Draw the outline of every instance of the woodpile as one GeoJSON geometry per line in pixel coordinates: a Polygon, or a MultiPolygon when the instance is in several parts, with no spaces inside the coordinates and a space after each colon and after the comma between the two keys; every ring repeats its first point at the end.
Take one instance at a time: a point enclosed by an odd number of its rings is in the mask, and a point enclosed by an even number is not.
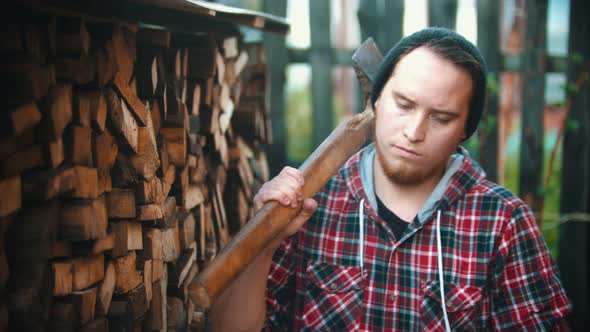
{"type": "Polygon", "coordinates": [[[259,145],[271,141],[269,121],[265,107],[265,65],[261,45],[245,45],[239,35],[183,34],[119,23],[95,22],[73,17],[35,15],[33,19],[2,23],[0,79],[3,83],[0,140],[0,330],[53,331],[156,331],[202,329],[203,313],[197,312],[187,295],[187,285],[252,215],[252,196],[268,177],[266,158],[259,145]]]}

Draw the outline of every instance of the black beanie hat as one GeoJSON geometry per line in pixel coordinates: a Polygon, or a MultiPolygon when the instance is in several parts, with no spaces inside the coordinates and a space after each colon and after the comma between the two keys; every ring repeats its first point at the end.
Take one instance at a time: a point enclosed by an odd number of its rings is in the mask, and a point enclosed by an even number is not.
{"type": "Polygon", "coordinates": [[[470,137],[475,131],[480,120],[483,112],[486,95],[486,64],[477,47],[460,35],[451,30],[443,28],[426,28],[403,38],[395,45],[391,48],[383,59],[378,70],[371,92],[371,102],[373,106],[378,98],[385,84],[390,77],[396,64],[400,60],[400,56],[406,54],[412,50],[426,44],[439,44],[452,45],[459,48],[469,54],[479,65],[480,69],[468,70],[473,82],[473,92],[470,103],[470,107],[465,129],[466,139],[470,137]]]}

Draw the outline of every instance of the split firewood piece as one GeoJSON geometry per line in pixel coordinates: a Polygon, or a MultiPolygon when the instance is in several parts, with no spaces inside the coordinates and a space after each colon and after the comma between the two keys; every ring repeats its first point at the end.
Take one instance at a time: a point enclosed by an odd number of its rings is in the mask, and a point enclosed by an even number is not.
{"type": "Polygon", "coordinates": [[[135,288],[141,283],[141,277],[136,270],[136,255],[135,251],[131,251],[128,255],[118,258],[115,263],[116,277],[115,292],[120,293],[126,293],[135,288]]]}
{"type": "Polygon", "coordinates": [[[144,322],[144,330],[151,331],[159,331],[166,330],[167,326],[167,283],[168,285],[167,271],[164,265],[161,278],[155,279],[152,285],[152,301],[144,322]]]}
{"type": "Polygon", "coordinates": [[[178,227],[174,228],[169,228],[162,231],[162,238],[163,258],[164,262],[171,262],[175,261],[178,257],[180,253],[180,243],[178,231],[178,227]]]}
{"type": "Polygon", "coordinates": [[[141,253],[141,258],[144,260],[163,260],[162,241],[161,229],[153,228],[143,232],[143,250],[141,253]]]}
{"type": "Polygon", "coordinates": [[[92,147],[93,151],[93,157],[97,170],[99,188],[98,189],[99,194],[111,190],[112,184],[110,172],[114,165],[116,160],[119,148],[114,139],[107,130],[106,130],[101,133],[94,135],[92,147]]]}
{"type": "Polygon", "coordinates": [[[225,77],[225,82],[231,86],[235,84],[239,76],[245,67],[248,61],[248,54],[246,51],[242,51],[237,59],[231,60],[226,64],[225,77]]]}
{"type": "Polygon", "coordinates": [[[73,271],[71,262],[55,262],[51,264],[52,269],[53,281],[53,296],[64,296],[69,294],[72,292],[73,282],[73,271]]]}
{"type": "Polygon", "coordinates": [[[112,37],[115,61],[117,65],[118,70],[116,75],[120,76],[121,81],[127,84],[130,82],[133,70],[133,65],[135,58],[136,32],[128,27],[120,25],[114,25],[112,33],[112,37]]]}
{"type": "Polygon", "coordinates": [[[89,167],[93,167],[92,140],[92,131],[90,127],[72,126],[66,131],[65,138],[65,144],[66,160],[69,164],[89,167]]]}
{"type": "MultiPolygon", "coordinates": [[[[159,260],[152,260],[152,281],[154,282],[159,281],[163,274],[163,271],[166,265],[162,259],[157,259],[159,260]]],[[[154,291],[153,286],[152,287],[152,291],[154,291]]]]}
{"type": "Polygon", "coordinates": [[[82,198],[93,199],[98,198],[98,176],[96,168],[92,168],[80,166],[73,167],[75,173],[76,179],[76,185],[73,191],[69,195],[70,197],[75,198],[82,198]]]}
{"type": "Polygon", "coordinates": [[[100,254],[90,257],[81,257],[77,258],[72,261],[73,281],[73,290],[76,291],[85,289],[95,284],[104,279],[104,255],[100,254]]]}
{"type": "Polygon", "coordinates": [[[96,89],[94,90],[90,90],[82,93],[78,95],[80,105],[84,104],[88,104],[89,113],[89,117],[92,125],[95,130],[102,132],[105,130],[105,125],[107,113],[107,108],[105,99],[103,95],[100,90],[96,89]]]}
{"type": "Polygon", "coordinates": [[[144,261],[143,278],[144,276],[143,285],[145,286],[146,294],[146,299],[148,303],[150,303],[152,299],[152,275],[153,277],[152,268],[152,262],[153,261],[149,260],[144,261]]]}
{"type": "Polygon", "coordinates": [[[116,280],[116,276],[115,265],[109,261],[106,268],[103,281],[98,287],[97,301],[96,308],[96,314],[99,316],[103,316],[108,314],[109,309],[115,287],[116,280]]]}
{"type": "Polygon", "coordinates": [[[183,128],[161,128],[160,133],[165,139],[167,143],[168,153],[169,158],[171,163],[179,167],[184,167],[186,162],[187,151],[186,144],[186,130],[183,128]]]}
{"type": "Polygon", "coordinates": [[[73,102],[71,85],[58,85],[53,88],[43,102],[41,107],[42,117],[38,133],[41,138],[46,141],[54,141],[61,138],[66,127],[72,119],[72,108],[73,102]]]}
{"type": "Polygon", "coordinates": [[[94,287],[89,289],[80,291],[73,292],[71,296],[76,319],[76,326],[80,326],[86,324],[94,319],[96,305],[97,289],[98,288],[94,287]]]}
{"type": "Polygon", "coordinates": [[[117,61],[116,60],[114,44],[112,40],[107,40],[109,41],[105,41],[102,47],[96,49],[93,53],[96,62],[97,74],[97,79],[99,87],[103,87],[113,80],[118,69],[117,61]]]}
{"type": "Polygon", "coordinates": [[[23,176],[22,185],[23,197],[26,199],[40,200],[45,201],[60,195],[74,190],[78,183],[78,178],[73,167],[61,167],[54,170],[37,172],[23,176]]]}
{"type": "Polygon", "coordinates": [[[135,193],[136,202],[141,205],[148,204],[159,203],[163,202],[165,196],[163,194],[162,181],[157,176],[153,176],[150,180],[137,183],[135,193]]]}
{"type": "Polygon", "coordinates": [[[137,182],[141,181],[140,177],[135,170],[128,158],[124,153],[119,152],[116,159],[115,163],[111,171],[112,181],[114,187],[125,188],[129,187],[133,187],[137,182]]]}
{"type": "Polygon", "coordinates": [[[34,61],[24,61],[0,66],[0,82],[3,87],[0,95],[5,103],[10,105],[22,103],[31,100],[38,100],[46,95],[50,88],[55,85],[56,81],[55,72],[55,68],[53,64],[47,65],[41,65],[34,61]]]}
{"type": "Polygon", "coordinates": [[[14,136],[22,134],[35,127],[41,120],[41,114],[35,102],[30,101],[0,115],[0,130],[4,135],[9,134],[14,136]]]}
{"type": "Polygon", "coordinates": [[[108,108],[108,117],[113,127],[117,133],[122,139],[125,144],[125,147],[136,153],[138,152],[138,124],[133,116],[127,107],[126,103],[118,97],[114,91],[110,89],[105,89],[105,97],[108,108]]]}
{"type": "Polygon", "coordinates": [[[198,115],[201,102],[201,86],[198,80],[191,79],[187,81],[187,99],[186,103],[189,114],[194,115],[198,115]]]}
{"type": "Polygon", "coordinates": [[[181,249],[185,249],[190,248],[191,244],[195,243],[196,223],[194,216],[192,212],[186,212],[181,214],[178,218],[179,228],[179,233],[181,249]]]}
{"type": "Polygon", "coordinates": [[[176,169],[174,166],[170,166],[167,170],[162,179],[162,189],[163,197],[167,197],[175,181],[176,169]]]}
{"type": "Polygon", "coordinates": [[[6,137],[0,138],[0,160],[5,160],[12,155],[18,151],[24,150],[29,147],[35,143],[35,132],[34,128],[32,128],[19,135],[10,137],[6,137]]]}
{"type": "Polygon", "coordinates": [[[20,209],[22,204],[21,199],[21,180],[20,176],[16,176],[0,180],[0,217],[4,217],[9,215],[20,209]]]}
{"type": "Polygon", "coordinates": [[[115,75],[114,84],[116,88],[121,95],[123,100],[129,105],[129,109],[132,113],[140,126],[147,126],[147,118],[150,116],[145,106],[137,96],[136,92],[130,88],[129,84],[125,82],[119,73],[115,75]]]}
{"type": "MultiPolygon", "coordinates": [[[[72,242],[62,240],[58,240],[53,243],[52,242],[51,251],[51,258],[68,258],[72,256],[72,242]]],[[[77,250],[76,253],[78,253],[77,250]]]]}
{"type": "Polygon", "coordinates": [[[235,36],[225,38],[222,42],[222,47],[224,58],[229,59],[239,56],[238,55],[239,50],[238,45],[238,38],[235,36]]]}
{"type": "Polygon", "coordinates": [[[102,196],[98,199],[72,200],[65,201],[62,207],[58,231],[58,235],[60,239],[72,241],[81,241],[105,238],[106,234],[108,222],[104,196],[102,196]]]}
{"type": "Polygon", "coordinates": [[[112,255],[116,257],[126,256],[130,250],[139,250],[143,249],[141,224],[136,222],[126,221],[118,221],[111,224],[115,238],[115,244],[112,251],[112,255]]]}
{"type": "Polygon", "coordinates": [[[109,218],[131,219],[136,217],[135,198],[135,192],[131,189],[112,188],[110,192],[106,195],[107,209],[109,218]]]}
{"type": "Polygon", "coordinates": [[[146,127],[138,127],[138,154],[130,156],[129,160],[139,175],[148,180],[154,177],[160,165],[160,160],[153,126],[150,115],[147,119],[146,127]]]}
{"type": "Polygon", "coordinates": [[[177,288],[181,288],[184,283],[187,276],[191,268],[195,264],[196,258],[196,248],[194,243],[192,246],[184,250],[176,262],[172,264],[169,273],[169,283],[177,288]]]}

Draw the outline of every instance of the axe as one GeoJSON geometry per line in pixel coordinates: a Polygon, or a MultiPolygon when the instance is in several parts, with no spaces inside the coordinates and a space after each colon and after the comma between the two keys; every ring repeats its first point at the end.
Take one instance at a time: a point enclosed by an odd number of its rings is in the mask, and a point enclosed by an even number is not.
{"type": "MultiPolygon", "coordinates": [[[[372,84],[381,61],[382,56],[373,39],[369,38],[361,44],[352,57],[353,67],[359,80],[365,103],[363,112],[340,124],[320,145],[306,160],[298,170],[302,172],[305,181],[302,192],[304,198],[313,197],[343,165],[348,159],[362,147],[373,134],[374,114],[369,98],[372,84]]],[[[215,258],[192,282],[189,287],[190,297],[194,304],[206,311],[216,299],[276,236],[282,232],[292,218],[298,214],[302,207],[301,203],[295,208],[281,206],[276,200],[265,204],[244,226],[219,253],[215,258]]]]}

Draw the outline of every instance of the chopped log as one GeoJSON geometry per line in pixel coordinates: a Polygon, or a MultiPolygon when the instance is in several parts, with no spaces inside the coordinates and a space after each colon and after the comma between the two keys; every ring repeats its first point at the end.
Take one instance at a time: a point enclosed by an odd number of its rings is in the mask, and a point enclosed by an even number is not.
{"type": "Polygon", "coordinates": [[[140,28],[137,32],[137,45],[142,45],[160,48],[169,48],[170,44],[171,36],[170,31],[162,29],[140,28]]]}
{"type": "MultiPolygon", "coordinates": [[[[152,260],[152,281],[154,282],[158,281],[162,277],[164,266],[166,265],[162,259],[157,259],[159,260],[152,260]]],[[[153,291],[153,286],[152,289],[153,291]]]]}
{"type": "Polygon", "coordinates": [[[104,43],[103,47],[97,49],[94,53],[94,57],[96,62],[97,74],[97,79],[99,87],[103,87],[113,80],[118,69],[118,66],[116,60],[114,44],[112,40],[109,40],[104,43]]]}
{"type": "Polygon", "coordinates": [[[21,180],[19,176],[15,176],[7,179],[0,180],[0,217],[5,217],[20,209],[21,205],[21,180]]]}
{"type": "Polygon", "coordinates": [[[167,271],[164,264],[163,273],[159,281],[154,281],[152,285],[152,301],[144,322],[144,330],[151,331],[159,331],[166,330],[167,316],[167,292],[166,292],[168,280],[167,275],[167,271]]]}
{"type": "Polygon", "coordinates": [[[225,212],[225,208],[223,203],[221,190],[219,184],[216,184],[214,189],[212,198],[213,206],[214,220],[215,220],[214,224],[219,248],[223,248],[229,240],[229,232],[227,224],[227,220],[225,212]]]}
{"type": "Polygon", "coordinates": [[[196,259],[196,244],[193,242],[192,246],[183,251],[177,261],[173,264],[171,264],[171,269],[169,272],[169,284],[177,288],[181,288],[184,283],[186,278],[188,275],[191,268],[195,263],[196,259]]]}
{"type": "Polygon", "coordinates": [[[238,38],[234,36],[226,38],[225,38],[222,43],[222,48],[224,57],[227,59],[233,58],[237,56],[238,56],[238,38]]]}
{"type": "Polygon", "coordinates": [[[38,133],[40,138],[46,141],[54,141],[61,138],[66,127],[70,122],[72,118],[72,106],[73,102],[71,85],[66,85],[60,84],[53,88],[43,102],[41,107],[42,117],[41,123],[38,127],[38,133]]]}
{"type": "Polygon", "coordinates": [[[116,25],[113,30],[112,38],[114,51],[114,57],[118,69],[117,74],[120,78],[126,85],[131,80],[133,68],[133,63],[135,59],[135,32],[127,27],[119,25],[116,25]]]}
{"type": "Polygon", "coordinates": [[[147,126],[138,128],[138,153],[130,157],[130,162],[138,173],[148,180],[154,177],[160,165],[160,162],[153,125],[149,115],[147,118],[147,126]]]}
{"type": "Polygon", "coordinates": [[[84,289],[89,287],[104,279],[104,255],[100,254],[90,257],[82,257],[74,259],[72,263],[73,279],[73,290],[76,291],[84,289]]]}
{"type": "Polygon", "coordinates": [[[164,50],[164,64],[166,75],[166,80],[174,79],[179,80],[182,76],[182,55],[180,49],[172,48],[168,48],[164,50]]]}
{"type": "Polygon", "coordinates": [[[158,60],[155,54],[146,54],[146,52],[139,52],[138,59],[135,66],[135,75],[137,87],[137,92],[138,96],[145,98],[149,97],[154,96],[158,80],[162,78],[158,78],[158,60]]]}
{"type": "Polygon", "coordinates": [[[88,54],[90,46],[90,37],[84,21],[79,18],[61,17],[57,20],[56,43],[56,53],[59,55],[77,55],[88,54]]]}
{"type": "Polygon", "coordinates": [[[217,70],[216,74],[217,80],[217,84],[221,85],[222,84],[224,83],[225,75],[225,63],[222,55],[218,52],[215,55],[215,59],[217,70]]]}
{"type": "Polygon", "coordinates": [[[173,227],[176,221],[176,201],[175,197],[166,197],[165,201],[162,206],[162,209],[164,217],[164,223],[163,227],[166,228],[173,227]]]}
{"type": "Polygon", "coordinates": [[[131,164],[131,163],[126,155],[120,152],[117,155],[116,161],[112,169],[111,174],[112,178],[113,186],[121,188],[130,187],[134,186],[134,184],[140,181],[139,176],[131,164]]]}
{"type": "Polygon", "coordinates": [[[116,275],[115,266],[113,262],[108,262],[107,265],[103,281],[98,287],[98,295],[97,299],[96,312],[98,316],[103,316],[108,314],[111,301],[112,297],[115,287],[116,279],[116,275]]]}
{"type": "Polygon", "coordinates": [[[187,153],[186,144],[186,130],[183,128],[161,128],[160,134],[165,137],[167,144],[168,151],[168,155],[170,159],[170,162],[176,166],[181,167],[185,166],[187,153]]]}
{"type": "Polygon", "coordinates": [[[102,133],[105,129],[105,125],[107,113],[106,101],[100,90],[90,90],[79,95],[80,104],[83,101],[88,104],[90,116],[91,123],[94,129],[102,133]]]}
{"type": "Polygon", "coordinates": [[[146,295],[146,299],[148,303],[150,303],[152,299],[152,278],[153,274],[152,269],[152,261],[147,259],[144,263],[143,275],[144,277],[143,284],[145,287],[146,295]]]}
{"type": "Polygon", "coordinates": [[[197,246],[196,245],[197,253],[196,251],[197,256],[197,260],[201,262],[205,260],[205,256],[206,234],[207,233],[206,226],[206,217],[205,213],[206,209],[204,204],[193,210],[196,217],[195,235],[197,246]]]}
{"type": "Polygon", "coordinates": [[[88,84],[94,81],[97,75],[95,59],[89,55],[82,55],[76,58],[66,57],[59,57],[55,59],[55,72],[57,80],[71,81],[74,83],[79,85],[88,84]]]}
{"type": "Polygon", "coordinates": [[[203,203],[205,199],[202,191],[200,186],[196,185],[189,185],[188,189],[183,195],[182,206],[186,212],[203,203]]]}
{"type": "Polygon", "coordinates": [[[154,130],[154,133],[159,133],[160,127],[161,129],[162,120],[162,116],[161,112],[162,112],[160,104],[161,104],[161,100],[159,99],[154,99],[152,100],[151,101],[151,105],[150,114],[154,130]]]}
{"type": "Polygon", "coordinates": [[[74,189],[70,194],[70,197],[77,198],[82,198],[93,199],[98,198],[98,177],[96,168],[92,168],[80,166],[73,167],[75,173],[76,179],[76,185],[74,189]]]}
{"type": "Polygon", "coordinates": [[[198,80],[187,80],[187,100],[186,102],[189,114],[198,115],[201,101],[201,87],[198,80]]]}
{"type": "Polygon", "coordinates": [[[66,161],[72,165],[77,165],[89,167],[93,167],[92,140],[92,131],[90,127],[72,126],[66,131],[65,140],[66,161]]]}
{"type": "Polygon", "coordinates": [[[87,240],[100,239],[105,237],[108,223],[107,216],[107,210],[104,197],[103,195],[98,199],[72,200],[66,201],[61,210],[58,232],[58,238],[71,241],[83,241],[87,240]]]}
{"type": "Polygon", "coordinates": [[[135,201],[135,194],[132,189],[128,189],[112,188],[110,192],[106,196],[106,204],[109,218],[122,218],[124,219],[135,218],[136,214],[135,201]]]}
{"type": "Polygon", "coordinates": [[[149,303],[147,300],[146,289],[144,284],[140,284],[139,286],[131,290],[127,293],[123,295],[115,295],[118,301],[125,301],[129,303],[130,312],[134,320],[137,321],[141,319],[147,312],[149,308],[149,303]]]}
{"type": "Polygon", "coordinates": [[[162,238],[163,258],[164,262],[171,262],[175,261],[180,253],[179,250],[176,249],[180,247],[179,242],[178,231],[177,227],[175,232],[174,228],[169,228],[162,231],[162,238]]]}
{"type": "Polygon", "coordinates": [[[164,197],[168,196],[174,182],[176,173],[176,168],[172,166],[173,167],[168,167],[168,168],[162,179],[162,192],[164,197]]]}
{"type": "Polygon", "coordinates": [[[248,61],[248,54],[246,51],[242,51],[239,56],[236,60],[232,60],[227,63],[226,64],[225,77],[225,81],[231,86],[235,84],[239,76],[245,67],[248,61]]]}
{"type": "MultiPolygon", "coordinates": [[[[220,109],[216,106],[201,105],[200,112],[200,122],[199,124],[201,133],[206,134],[213,134],[218,131],[220,127],[219,122],[220,109]]],[[[233,113],[232,120],[237,114],[233,113]]],[[[232,125],[233,127],[233,120],[232,125]]]]}
{"type": "Polygon", "coordinates": [[[52,266],[53,284],[53,296],[64,296],[69,294],[72,292],[73,282],[73,277],[72,262],[55,262],[50,266],[52,266]]]}
{"type": "Polygon", "coordinates": [[[141,283],[141,277],[136,270],[136,255],[135,251],[131,251],[128,255],[118,258],[115,263],[116,277],[115,292],[120,293],[126,293],[135,288],[141,283]]]}
{"type": "Polygon", "coordinates": [[[75,189],[78,184],[78,178],[75,169],[72,167],[63,167],[53,170],[37,172],[33,174],[29,174],[22,177],[22,185],[23,197],[26,199],[45,201],[75,189]]]}
{"type": "Polygon", "coordinates": [[[212,78],[207,78],[209,79],[205,79],[200,82],[201,88],[202,89],[201,94],[202,98],[201,99],[201,105],[205,105],[211,107],[212,107],[213,101],[213,95],[214,79],[212,78]]]}
{"type": "Polygon", "coordinates": [[[164,178],[166,171],[171,167],[168,154],[168,145],[167,141],[163,135],[159,134],[157,138],[159,140],[157,141],[160,154],[160,164],[161,166],[158,171],[158,175],[164,178]]]}
{"type": "Polygon", "coordinates": [[[6,134],[15,135],[20,135],[35,127],[41,120],[41,113],[34,102],[27,102],[12,110],[1,114],[0,123],[0,130],[2,130],[2,135],[6,134]]]}
{"type": "Polygon", "coordinates": [[[118,150],[118,146],[113,138],[107,130],[97,135],[93,136],[93,142],[92,146],[93,150],[93,159],[95,163],[97,170],[103,172],[110,172],[114,165],[117,157],[118,150]]]}
{"type": "Polygon", "coordinates": [[[76,254],[84,256],[89,256],[101,254],[105,252],[113,249],[115,241],[115,236],[111,233],[102,238],[95,240],[76,242],[72,243],[73,250],[76,254]]]}
{"type": "Polygon", "coordinates": [[[147,126],[147,118],[150,116],[145,106],[137,96],[137,93],[132,90],[129,85],[122,77],[119,72],[115,77],[114,84],[123,99],[129,107],[129,111],[133,114],[140,126],[147,126]]]}
{"type": "Polygon", "coordinates": [[[164,219],[164,215],[161,204],[149,204],[145,205],[137,205],[137,221],[155,221],[164,219]]]}
{"type": "Polygon", "coordinates": [[[162,241],[162,237],[160,229],[154,228],[148,230],[143,233],[143,251],[141,252],[141,256],[143,260],[162,260],[163,256],[162,241]]]}
{"type": "Polygon", "coordinates": [[[207,175],[207,169],[205,161],[205,158],[201,157],[197,159],[197,166],[189,169],[189,182],[192,184],[199,184],[204,183],[205,180],[207,175]]]}
{"type": "Polygon", "coordinates": [[[78,326],[85,324],[93,320],[94,318],[96,302],[97,291],[96,287],[94,287],[89,289],[80,291],[73,292],[71,296],[74,309],[76,316],[77,327],[78,326]]]}
{"type": "Polygon", "coordinates": [[[196,222],[194,216],[192,212],[189,212],[182,216],[184,217],[178,219],[179,225],[180,245],[182,250],[189,248],[189,246],[195,242],[195,234],[196,222]]]}
{"type": "Polygon", "coordinates": [[[108,118],[115,131],[122,139],[126,147],[135,153],[138,153],[138,125],[134,117],[128,109],[126,104],[118,97],[114,91],[110,89],[105,89],[105,97],[108,108],[108,118]]]}
{"type": "Polygon", "coordinates": [[[118,222],[112,223],[112,229],[115,236],[115,243],[112,251],[112,255],[116,257],[126,256],[130,250],[139,250],[143,249],[142,236],[141,224],[136,222],[120,221],[118,222]]]}
{"type": "Polygon", "coordinates": [[[162,182],[159,177],[154,176],[148,181],[142,181],[137,183],[135,193],[135,199],[138,204],[145,204],[162,203],[164,199],[162,184],[162,182]]]}
{"type": "Polygon", "coordinates": [[[87,95],[79,91],[78,90],[74,95],[73,119],[72,122],[74,125],[91,128],[91,121],[90,100],[87,95]]]}

